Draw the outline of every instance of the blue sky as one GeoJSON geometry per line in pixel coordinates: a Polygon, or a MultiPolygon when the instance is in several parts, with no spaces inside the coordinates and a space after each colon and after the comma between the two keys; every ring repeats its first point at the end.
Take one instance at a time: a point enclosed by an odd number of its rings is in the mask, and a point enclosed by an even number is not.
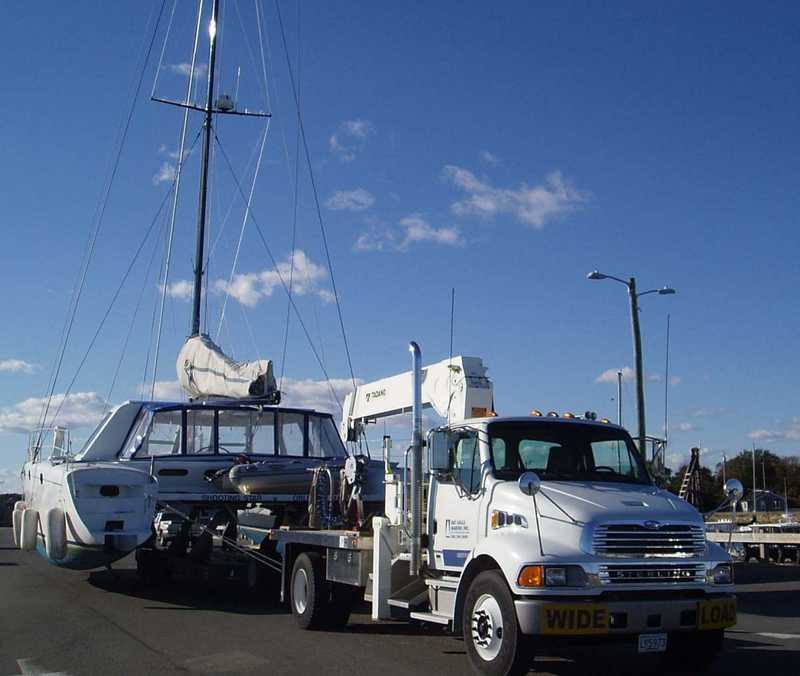
{"type": "MultiPolygon", "coordinates": [[[[616,384],[597,381],[604,371],[632,365],[626,290],[614,282],[588,282],[584,275],[594,268],[619,276],[636,276],[642,289],[671,284],[678,295],[642,299],[649,432],[662,430],[666,315],[671,314],[670,438],[673,465],[699,444],[709,464],[754,442],[784,455],[800,452],[797,386],[798,183],[800,57],[796,37],[800,9],[795,3],[502,3],[309,3],[281,3],[292,61],[297,60],[304,122],[357,378],[370,380],[408,368],[407,341],[419,340],[427,362],[448,356],[450,288],[456,287],[455,352],[483,357],[494,379],[498,412],[518,415],[531,409],[594,410],[614,418],[616,384]]],[[[152,3],[22,3],[8,8],[0,31],[5,51],[1,183],[4,187],[1,258],[5,290],[0,303],[5,322],[0,337],[0,461],[8,486],[24,454],[24,430],[34,424],[58,345],[68,304],[136,72],[152,3]]],[[[162,21],[111,195],[56,393],[63,393],[123,273],[168,187],[181,121],[179,110],[145,101],[158,69],[158,95],[181,98],[191,49],[192,3],[179,3],[160,70],[157,66],[167,24],[162,21]]],[[[252,209],[285,273],[290,262],[296,120],[273,2],[263,4],[269,99],[259,85],[260,61],[253,4],[226,7],[220,74],[223,88],[232,91],[239,66],[241,103],[273,113],[252,209]]],[[[211,237],[216,243],[209,273],[208,328],[214,336],[226,290],[230,293],[220,343],[238,358],[271,357],[280,375],[287,300],[252,225],[247,225],[234,277],[229,277],[244,212],[220,152],[214,159],[211,237]]],[[[142,299],[111,401],[140,396],[165,237],[161,218],[62,409],[72,425],[89,424],[102,408],[141,291],[142,299]]],[[[306,167],[301,160],[295,260],[297,305],[339,391],[349,378],[306,167]]],[[[291,323],[285,372],[294,401],[324,406],[322,375],[295,320],[291,323]]],[[[186,162],[169,283],[190,278],[196,199],[196,149],[186,162]]],[[[179,283],[167,304],[157,380],[161,392],[173,392],[174,358],[189,326],[189,305],[179,283]]],[[[248,162],[264,128],[259,121],[225,119],[217,129],[224,148],[249,190],[248,162]]],[[[625,382],[625,424],[634,423],[632,383],[625,382]]],[[[200,122],[192,117],[190,142],[200,122]]]]}

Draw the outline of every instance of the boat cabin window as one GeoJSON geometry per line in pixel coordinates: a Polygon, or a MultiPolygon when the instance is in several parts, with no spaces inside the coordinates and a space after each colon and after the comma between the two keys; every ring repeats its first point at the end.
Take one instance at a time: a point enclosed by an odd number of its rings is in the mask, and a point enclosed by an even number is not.
{"type": "Polygon", "coordinates": [[[212,454],[216,453],[216,445],[214,437],[214,411],[202,409],[191,409],[186,411],[186,453],[191,455],[212,454]]]}
{"type": "Polygon", "coordinates": [[[182,419],[181,410],[174,411],[160,411],[154,414],[148,413],[142,417],[140,422],[134,430],[126,446],[125,455],[129,457],[152,457],[176,455],[181,454],[181,439],[182,419]]]}
{"type": "Polygon", "coordinates": [[[275,443],[274,415],[273,411],[227,410],[220,410],[218,415],[219,453],[274,455],[275,443]]]}
{"type": "Polygon", "coordinates": [[[305,416],[301,413],[283,412],[279,414],[279,430],[278,441],[279,447],[278,454],[286,456],[304,456],[305,416]]]}
{"type": "Polygon", "coordinates": [[[272,455],[327,458],[344,458],[346,453],[331,417],[296,411],[245,409],[179,408],[174,410],[144,411],[124,446],[123,458],[143,458],[188,455],[272,455]]]}
{"type": "Polygon", "coordinates": [[[337,457],[344,457],[345,453],[339,436],[332,419],[325,417],[309,416],[309,432],[308,455],[311,457],[326,458],[337,457]]]}

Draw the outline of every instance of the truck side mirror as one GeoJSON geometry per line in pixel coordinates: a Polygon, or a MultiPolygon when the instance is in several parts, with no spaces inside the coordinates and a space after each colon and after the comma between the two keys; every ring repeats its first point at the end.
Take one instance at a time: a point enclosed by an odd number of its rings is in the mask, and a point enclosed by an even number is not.
{"type": "Polygon", "coordinates": [[[449,430],[434,430],[429,433],[427,442],[428,454],[428,469],[432,472],[444,472],[450,469],[450,450],[452,443],[452,438],[449,430]]]}
{"type": "Polygon", "coordinates": [[[537,474],[531,471],[526,471],[518,478],[518,485],[521,492],[526,495],[533,496],[540,491],[541,481],[537,474]]]}

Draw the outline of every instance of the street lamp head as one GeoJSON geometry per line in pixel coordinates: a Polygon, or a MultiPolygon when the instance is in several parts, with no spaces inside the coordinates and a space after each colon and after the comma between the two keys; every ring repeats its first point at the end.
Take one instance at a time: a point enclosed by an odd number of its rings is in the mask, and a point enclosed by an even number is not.
{"type": "Polygon", "coordinates": [[[665,286],[664,287],[658,290],[659,295],[673,295],[677,292],[674,288],[665,286]]]}
{"type": "Polygon", "coordinates": [[[607,278],[607,275],[603,274],[596,270],[593,271],[587,274],[587,279],[592,280],[602,280],[607,278]]]}

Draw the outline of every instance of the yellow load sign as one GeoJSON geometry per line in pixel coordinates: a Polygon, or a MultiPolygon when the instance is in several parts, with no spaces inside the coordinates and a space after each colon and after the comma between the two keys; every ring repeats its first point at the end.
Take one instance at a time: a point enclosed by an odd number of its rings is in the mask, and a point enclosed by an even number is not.
{"type": "Polygon", "coordinates": [[[711,629],[722,629],[736,625],[736,617],[737,611],[735,597],[715,600],[703,601],[698,602],[697,617],[697,623],[698,629],[704,630],[711,629]]]}
{"type": "Polygon", "coordinates": [[[542,634],[580,634],[584,635],[595,634],[603,634],[609,632],[609,615],[607,606],[599,604],[549,604],[542,606],[540,613],[540,625],[542,634]]]}

